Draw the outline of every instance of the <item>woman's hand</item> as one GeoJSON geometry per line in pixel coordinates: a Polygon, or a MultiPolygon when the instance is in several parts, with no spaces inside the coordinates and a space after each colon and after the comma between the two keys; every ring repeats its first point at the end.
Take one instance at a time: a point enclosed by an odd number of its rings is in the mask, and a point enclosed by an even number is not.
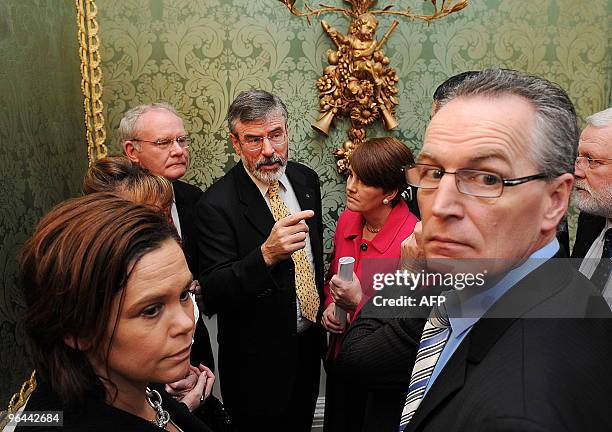
{"type": "Polygon", "coordinates": [[[360,282],[354,272],[352,281],[344,281],[337,275],[332,276],[330,283],[330,291],[336,304],[346,310],[354,310],[360,303],[363,295],[360,282]]]}
{"type": "Polygon", "coordinates": [[[210,369],[201,364],[197,367],[189,365],[189,372],[186,378],[170,384],[165,385],[166,391],[178,400],[186,405],[190,411],[194,411],[210,396],[215,379],[214,375],[210,369]]]}
{"type": "Polygon", "coordinates": [[[323,313],[321,322],[324,328],[331,333],[342,333],[344,330],[339,320],[336,318],[335,313],[336,303],[330,303],[323,313]]]}

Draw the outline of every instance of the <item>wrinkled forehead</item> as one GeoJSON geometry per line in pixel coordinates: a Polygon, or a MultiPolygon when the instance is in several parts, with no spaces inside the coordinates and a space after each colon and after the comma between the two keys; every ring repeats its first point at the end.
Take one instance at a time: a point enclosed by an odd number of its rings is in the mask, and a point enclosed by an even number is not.
{"type": "Polygon", "coordinates": [[[589,156],[589,154],[583,154],[591,152],[597,153],[601,157],[612,157],[612,124],[605,125],[602,127],[598,127],[590,124],[582,131],[579,141],[579,152],[583,155],[589,156]]]}
{"type": "Polygon", "coordinates": [[[535,111],[532,105],[522,98],[517,96],[483,97],[460,97],[445,104],[432,118],[425,134],[422,149],[418,157],[420,162],[425,156],[436,159],[441,162],[448,161],[457,164],[466,163],[473,160],[498,159],[512,166],[523,161],[531,161],[533,153],[533,143],[535,120],[535,111]]]}
{"type": "Polygon", "coordinates": [[[277,112],[272,112],[271,114],[261,119],[250,121],[246,121],[236,120],[235,127],[236,132],[240,134],[255,133],[267,133],[279,129],[285,130],[286,122],[282,114],[277,112]]]}
{"type": "Polygon", "coordinates": [[[155,108],[147,111],[140,115],[135,124],[136,133],[145,133],[154,134],[172,132],[176,131],[178,128],[184,130],[184,124],[183,119],[170,111],[163,108],[155,108]]]}

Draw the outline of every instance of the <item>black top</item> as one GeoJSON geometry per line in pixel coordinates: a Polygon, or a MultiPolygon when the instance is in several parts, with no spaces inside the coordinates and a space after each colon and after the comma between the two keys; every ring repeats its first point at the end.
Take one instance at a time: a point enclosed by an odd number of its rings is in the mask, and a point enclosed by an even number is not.
{"type": "MultiPolygon", "coordinates": [[[[59,397],[50,386],[40,382],[37,388],[30,397],[24,411],[63,411],[63,426],[45,426],[37,424],[36,426],[17,426],[15,432],[44,432],[49,431],[80,432],[84,431],[93,432],[106,432],[110,430],[125,432],[158,432],[164,430],[146,420],[122,410],[109,405],[101,400],[85,400],[82,407],[77,408],[64,406],[59,397]]],[[[181,429],[185,432],[195,431],[200,432],[213,432],[203,423],[190,413],[186,405],[178,402],[163,390],[159,392],[163,399],[162,405],[165,410],[169,412],[171,420],[181,429]]]]}

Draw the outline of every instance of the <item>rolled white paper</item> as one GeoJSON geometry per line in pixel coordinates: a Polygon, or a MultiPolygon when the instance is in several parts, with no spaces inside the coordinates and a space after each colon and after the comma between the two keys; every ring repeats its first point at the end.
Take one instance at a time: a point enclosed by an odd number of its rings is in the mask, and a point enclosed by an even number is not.
{"type": "MultiPolygon", "coordinates": [[[[338,276],[343,280],[348,281],[352,281],[353,277],[352,278],[355,259],[352,257],[340,257],[339,260],[339,265],[338,276]]],[[[344,309],[337,305],[335,307],[335,314],[336,318],[344,329],[346,327],[347,313],[344,309]]]]}

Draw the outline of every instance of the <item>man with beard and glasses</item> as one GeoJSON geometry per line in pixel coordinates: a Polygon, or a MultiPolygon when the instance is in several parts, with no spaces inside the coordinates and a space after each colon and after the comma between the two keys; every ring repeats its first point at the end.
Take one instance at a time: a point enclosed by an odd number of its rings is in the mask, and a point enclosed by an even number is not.
{"type": "Polygon", "coordinates": [[[197,206],[199,239],[200,281],[203,287],[203,302],[206,315],[218,315],[219,366],[221,389],[225,405],[239,431],[264,427],[268,431],[310,431],[318,392],[320,359],[325,344],[324,331],[320,325],[323,283],[321,197],[318,176],[313,170],[303,165],[288,161],[287,108],[278,97],[265,91],[253,90],[240,93],[229,108],[228,122],[232,144],[241,161],[206,191],[197,206]]]}
{"type": "Polygon", "coordinates": [[[610,276],[612,265],[611,261],[612,247],[612,107],[586,118],[588,125],[581,134],[575,168],[575,188],[573,196],[574,203],[581,211],[579,219],[576,240],[571,257],[582,259],[579,270],[592,281],[607,300],[608,304],[612,305],[612,284],[610,276]]]}

